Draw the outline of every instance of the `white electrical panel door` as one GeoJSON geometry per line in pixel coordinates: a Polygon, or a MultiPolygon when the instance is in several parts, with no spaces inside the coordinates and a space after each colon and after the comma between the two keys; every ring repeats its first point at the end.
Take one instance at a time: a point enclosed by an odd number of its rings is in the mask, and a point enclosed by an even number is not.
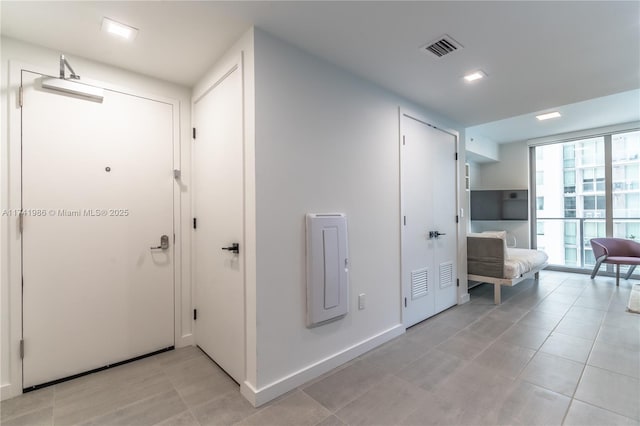
{"type": "Polygon", "coordinates": [[[348,313],[348,265],[346,216],[342,214],[307,214],[306,223],[307,247],[307,326],[311,327],[330,320],[342,317],[348,313]]]}

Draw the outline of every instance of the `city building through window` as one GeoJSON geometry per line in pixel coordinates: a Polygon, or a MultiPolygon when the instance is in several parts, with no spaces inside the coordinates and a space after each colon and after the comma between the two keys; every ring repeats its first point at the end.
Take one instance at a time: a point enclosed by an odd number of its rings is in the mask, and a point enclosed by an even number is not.
{"type": "Polygon", "coordinates": [[[595,263],[589,239],[599,237],[615,237],[640,240],[640,130],[621,133],[609,134],[577,140],[566,141],[531,147],[534,171],[532,185],[535,189],[534,236],[536,248],[546,251],[551,265],[576,269],[592,269],[595,263]]]}

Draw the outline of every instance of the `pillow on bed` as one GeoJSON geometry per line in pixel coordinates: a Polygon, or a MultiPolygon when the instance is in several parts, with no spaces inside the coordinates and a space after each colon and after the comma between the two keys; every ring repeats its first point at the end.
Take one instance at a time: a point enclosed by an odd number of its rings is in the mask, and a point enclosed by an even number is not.
{"type": "Polygon", "coordinates": [[[504,255],[505,260],[509,259],[507,247],[507,243],[506,239],[507,233],[506,231],[485,231],[481,233],[469,233],[466,235],[470,237],[483,238],[498,238],[503,241],[504,255]]]}
{"type": "Polygon", "coordinates": [[[493,236],[497,238],[505,239],[506,241],[507,231],[483,231],[482,234],[487,235],[493,236]]]}

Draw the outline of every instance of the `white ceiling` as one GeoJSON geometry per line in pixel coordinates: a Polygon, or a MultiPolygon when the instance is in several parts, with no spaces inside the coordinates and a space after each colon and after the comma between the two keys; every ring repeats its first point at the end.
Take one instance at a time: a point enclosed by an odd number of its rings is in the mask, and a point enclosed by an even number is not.
{"type": "Polygon", "coordinates": [[[504,143],[574,132],[608,126],[614,124],[630,123],[640,121],[640,90],[633,90],[571,104],[554,107],[553,111],[561,112],[562,118],[548,120],[540,122],[535,118],[536,115],[551,111],[550,109],[542,110],[479,125],[468,127],[466,137],[472,137],[481,136],[497,143],[504,143]]]}
{"type": "MultiPolygon", "coordinates": [[[[246,2],[128,1],[27,2],[1,0],[1,34],[192,87],[232,42],[253,24],[270,33],[446,116],[465,126],[477,125],[640,88],[640,1],[501,2],[375,2],[353,1],[246,2]],[[141,29],[133,43],[120,42],[99,32],[103,15],[141,29]],[[419,47],[446,33],[464,45],[463,49],[439,59],[422,52],[419,47]],[[465,73],[479,68],[489,74],[487,79],[471,85],[460,79],[465,73]]],[[[593,127],[583,121],[582,128],[593,127]]]]}

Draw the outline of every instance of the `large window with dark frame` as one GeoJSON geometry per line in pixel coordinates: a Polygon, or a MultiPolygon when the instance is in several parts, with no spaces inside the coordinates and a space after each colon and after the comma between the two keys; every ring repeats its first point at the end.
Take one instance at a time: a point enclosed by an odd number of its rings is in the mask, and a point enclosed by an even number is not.
{"type": "Polygon", "coordinates": [[[601,135],[577,140],[565,141],[531,147],[533,162],[532,185],[535,189],[535,216],[532,222],[536,247],[547,252],[551,265],[576,269],[592,269],[595,263],[589,240],[596,237],[616,237],[640,240],[640,130],[601,135]]]}

